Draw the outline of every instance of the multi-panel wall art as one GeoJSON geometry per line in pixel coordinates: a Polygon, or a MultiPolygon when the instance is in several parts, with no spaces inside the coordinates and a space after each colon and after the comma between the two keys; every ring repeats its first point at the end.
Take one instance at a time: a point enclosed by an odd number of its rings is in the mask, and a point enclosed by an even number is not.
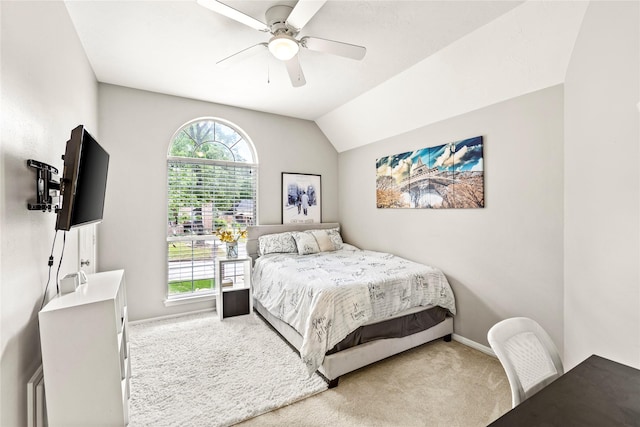
{"type": "Polygon", "coordinates": [[[484,200],[483,136],[471,138],[446,144],[379,158],[376,162],[377,175],[376,186],[377,208],[484,208],[484,200]]]}

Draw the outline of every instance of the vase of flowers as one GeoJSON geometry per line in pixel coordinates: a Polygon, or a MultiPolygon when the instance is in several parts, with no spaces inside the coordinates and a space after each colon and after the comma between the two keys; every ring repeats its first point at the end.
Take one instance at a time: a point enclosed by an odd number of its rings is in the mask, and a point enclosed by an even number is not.
{"type": "Polygon", "coordinates": [[[226,243],[226,247],[227,257],[230,258],[237,258],[238,256],[238,242],[236,241],[234,242],[228,242],[226,243]]]}
{"type": "Polygon", "coordinates": [[[217,229],[216,234],[220,240],[226,244],[226,248],[227,258],[238,258],[238,240],[242,238],[246,238],[247,233],[246,230],[237,229],[217,229]]]}

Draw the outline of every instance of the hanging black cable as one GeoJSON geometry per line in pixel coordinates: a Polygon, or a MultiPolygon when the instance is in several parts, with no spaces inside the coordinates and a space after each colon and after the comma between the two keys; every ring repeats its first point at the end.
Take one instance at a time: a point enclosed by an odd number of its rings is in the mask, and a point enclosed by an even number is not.
{"type": "Polygon", "coordinates": [[[63,238],[63,244],[58,267],[56,275],[56,285],[57,293],[59,293],[59,273],[63,259],[66,241],[66,231],[64,231],[63,238]]]}
{"type": "Polygon", "coordinates": [[[51,271],[54,261],[53,253],[58,232],[58,230],[56,230],[54,237],[52,246],[49,258],[48,259],[48,277],[44,292],[43,298],[42,300],[40,309],[42,309],[44,305],[46,299],[48,288],[50,283],[51,275],[51,271]]]}

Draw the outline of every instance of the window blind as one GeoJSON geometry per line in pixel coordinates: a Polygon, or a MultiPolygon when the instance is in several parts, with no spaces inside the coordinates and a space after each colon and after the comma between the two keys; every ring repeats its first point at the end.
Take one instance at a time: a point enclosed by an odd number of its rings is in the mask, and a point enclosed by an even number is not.
{"type": "Polygon", "coordinates": [[[215,235],[216,228],[239,226],[244,228],[255,223],[256,213],[257,164],[204,159],[179,158],[169,157],[167,166],[168,177],[168,276],[170,287],[170,293],[189,292],[213,288],[215,258],[224,251],[215,235]],[[178,283],[178,287],[188,287],[190,282],[192,289],[172,289],[171,283],[178,283]]]}

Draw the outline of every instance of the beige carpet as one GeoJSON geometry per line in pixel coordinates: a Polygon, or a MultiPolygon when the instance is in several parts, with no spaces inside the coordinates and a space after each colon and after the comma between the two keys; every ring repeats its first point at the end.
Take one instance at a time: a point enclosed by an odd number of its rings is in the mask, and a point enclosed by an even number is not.
{"type": "Polygon", "coordinates": [[[486,426],[511,408],[510,388],[502,367],[497,359],[454,341],[449,343],[438,340],[341,377],[339,386],[290,405],[240,423],[241,427],[260,426],[297,426],[302,427],[325,426],[462,426],[486,426]]]}

